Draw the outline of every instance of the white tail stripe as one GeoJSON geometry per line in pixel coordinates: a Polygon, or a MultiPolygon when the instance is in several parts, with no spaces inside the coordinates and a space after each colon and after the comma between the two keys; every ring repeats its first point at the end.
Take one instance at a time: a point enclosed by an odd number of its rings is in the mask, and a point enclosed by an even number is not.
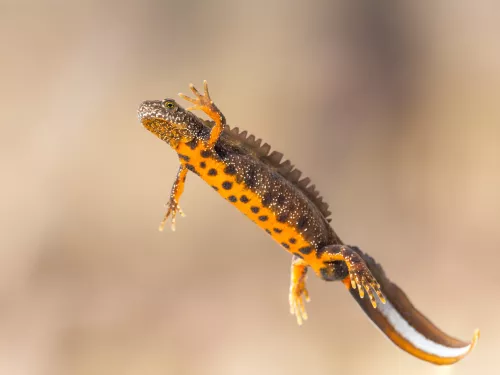
{"type": "Polygon", "coordinates": [[[396,332],[399,334],[416,348],[421,350],[426,353],[443,358],[455,358],[463,356],[468,353],[471,348],[471,344],[460,348],[454,348],[445,346],[434,342],[427,338],[417,331],[405,320],[388,300],[384,304],[377,300],[377,308],[380,312],[387,320],[396,332]]]}

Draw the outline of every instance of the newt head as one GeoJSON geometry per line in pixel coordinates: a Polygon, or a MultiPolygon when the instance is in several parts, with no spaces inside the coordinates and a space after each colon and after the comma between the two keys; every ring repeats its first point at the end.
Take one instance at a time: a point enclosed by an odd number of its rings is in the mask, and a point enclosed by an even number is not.
{"type": "Polygon", "coordinates": [[[138,109],[138,117],[143,126],[152,133],[175,148],[181,143],[185,143],[193,140],[204,126],[200,119],[190,112],[178,105],[174,99],[165,99],[163,100],[151,100],[142,102],[138,109]]]}

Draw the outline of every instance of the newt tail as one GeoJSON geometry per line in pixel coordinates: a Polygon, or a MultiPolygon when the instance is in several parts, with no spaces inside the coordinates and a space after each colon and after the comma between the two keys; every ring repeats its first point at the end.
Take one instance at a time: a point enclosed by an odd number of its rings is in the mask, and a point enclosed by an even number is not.
{"type": "Polygon", "coordinates": [[[451,364],[465,357],[475,345],[479,336],[478,330],[470,344],[450,337],[436,327],[415,308],[401,290],[386,277],[381,267],[371,258],[356,247],[345,245],[330,225],[331,217],[327,206],[308,177],[301,179],[301,173],[288,160],[282,161],[283,154],[276,151],[270,152],[271,147],[248,133],[228,126],[225,117],[211,98],[205,81],[203,94],[190,85],[194,98],[178,94],[192,104],[191,108],[185,109],[172,99],[144,101],[139,107],[138,116],[143,126],[157,137],[170,145],[178,155],[180,164],[175,181],[172,187],[166,213],[160,225],[160,231],[171,217],[173,230],[177,214],[184,215],[179,204],[189,172],[199,176],[221,196],[255,223],[292,255],[291,278],[289,297],[290,311],[301,325],[308,317],[304,304],[309,300],[309,293],[306,287],[307,272],[310,267],[317,276],[326,281],[342,280],[365,313],[388,338],[403,350],[423,360],[437,364],[451,364]],[[213,121],[203,121],[189,110],[201,110],[213,121]]]}
{"type": "Polygon", "coordinates": [[[403,350],[418,358],[435,364],[442,365],[452,364],[460,360],[470,353],[475,346],[479,338],[479,330],[475,331],[471,342],[465,342],[451,337],[438,328],[414,307],[404,292],[387,278],[383,269],[374,259],[356,247],[352,247],[365,261],[368,267],[374,276],[381,285],[381,289],[386,297],[386,303],[378,306],[374,309],[367,301],[360,298],[358,294],[351,290],[351,294],[375,325],[394,343],[403,350]]]}

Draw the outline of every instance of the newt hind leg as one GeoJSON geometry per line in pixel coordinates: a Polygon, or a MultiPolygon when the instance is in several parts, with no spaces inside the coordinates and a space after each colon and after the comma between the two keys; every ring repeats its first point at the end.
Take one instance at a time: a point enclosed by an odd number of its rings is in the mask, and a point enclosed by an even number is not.
{"type": "Polygon", "coordinates": [[[326,267],[321,269],[319,273],[322,278],[328,280],[324,270],[328,268],[337,261],[343,261],[347,267],[348,276],[343,279],[344,283],[348,288],[349,284],[353,289],[357,288],[361,298],[363,298],[366,292],[370,300],[373,307],[376,308],[377,304],[375,294],[381,302],[385,304],[385,298],[381,290],[380,284],[372,274],[365,262],[358,253],[349,247],[344,245],[330,245],[322,249],[321,259],[326,267]]]}
{"type": "Polygon", "coordinates": [[[176,216],[178,212],[181,216],[185,216],[179,205],[179,201],[184,189],[185,180],[187,175],[188,170],[184,164],[181,164],[178,171],[176,178],[171,190],[169,202],[166,204],[167,210],[162,221],[161,222],[159,228],[160,231],[163,231],[165,225],[170,215],[171,217],[172,223],[171,227],[173,232],[175,230],[175,226],[176,216]]]}
{"type": "Polygon", "coordinates": [[[305,284],[308,265],[300,258],[293,255],[291,269],[291,277],[289,298],[290,308],[290,313],[296,316],[297,322],[300,326],[308,317],[305,307],[304,301],[309,302],[310,300],[308,291],[305,284]]]}
{"type": "Polygon", "coordinates": [[[214,146],[223,130],[226,123],[225,117],[222,113],[217,107],[211,98],[209,94],[207,81],[205,79],[204,84],[204,94],[200,94],[193,84],[190,84],[190,88],[196,98],[192,98],[180,93],[179,96],[194,105],[187,110],[199,110],[203,111],[207,115],[215,122],[215,126],[211,130],[210,137],[207,143],[207,148],[211,148],[214,146]]]}

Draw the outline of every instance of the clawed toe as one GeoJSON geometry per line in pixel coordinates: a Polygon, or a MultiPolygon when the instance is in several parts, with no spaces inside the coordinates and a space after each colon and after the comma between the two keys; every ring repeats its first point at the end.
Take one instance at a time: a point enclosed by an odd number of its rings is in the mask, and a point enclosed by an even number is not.
{"type": "Polygon", "coordinates": [[[168,209],[164,217],[159,226],[159,231],[163,231],[167,221],[170,216],[171,218],[171,230],[174,231],[176,230],[176,217],[178,213],[182,218],[186,216],[178,204],[172,201],[168,203],[167,202],[168,209]]]}
{"type": "Polygon", "coordinates": [[[291,314],[296,316],[297,321],[298,325],[302,325],[304,321],[308,319],[308,316],[305,308],[304,299],[302,298],[297,298],[290,302],[290,312],[291,314]]]}
{"type": "Polygon", "coordinates": [[[355,269],[350,271],[351,285],[353,289],[358,289],[359,297],[364,299],[365,291],[368,296],[373,307],[376,308],[377,306],[377,302],[375,296],[376,294],[382,303],[385,303],[386,301],[380,288],[379,284],[371,274],[371,272],[367,269],[361,268],[363,269],[355,269]]]}
{"type": "Polygon", "coordinates": [[[204,110],[204,107],[207,107],[213,104],[213,102],[210,97],[208,89],[208,84],[206,80],[204,82],[204,94],[200,94],[193,84],[189,85],[190,89],[196,98],[192,98],[184,94],[180,93],[179,92],[179,96],[190,103],[195,105],[186,109],[191,110],[204,110]]]}
{"type": "Polygon", "coordinates": [[[305,306],[305,302],[309,302],[310,300],[309,294],[305,286],[298,286],[290,290],[289,300],[290,306],[290,313],[296,316],[297,322],[300,326],[306,319],[307,321],[308,317],[305,306]]]}

